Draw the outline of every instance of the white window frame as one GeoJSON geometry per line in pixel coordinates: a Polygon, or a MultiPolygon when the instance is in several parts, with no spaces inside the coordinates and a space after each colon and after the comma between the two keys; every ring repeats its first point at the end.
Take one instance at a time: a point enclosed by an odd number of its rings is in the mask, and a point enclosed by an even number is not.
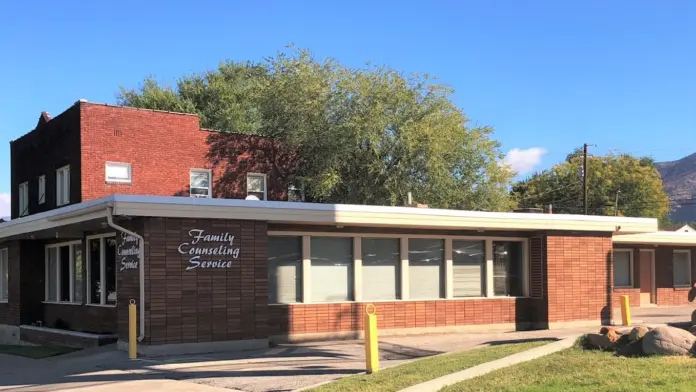
{"type": "MultiPolygon", "coordinates": [[[[614,286],[614,288],[624,288],[622,289],[630,288],[634,288],[634,283],[635,285],[634,278],[634,249],[614,249],[613,252],[614,253],[612,265],[612,275],[616,274],[615,273],[615,262],[616,258],[615,257],[616,253],[629,253],[629,285],[625,286],[614,286]]],[[[614,285],[615,276],[612,280],[612,285],[614,285]]]]}
{"type": "MultiPolygon", "coordinates": [[[[249,186],[249,178],[252,177],[259,177],[263,178],[263,199],[261,199],[265,201],[268,200],[267,195],[268,195],[267,184],[267,175],[263,173],[247,173],[246,176],[246,193],[248,197],[250,193],[249,186]]],[[[258,192],[250,191],[256,193],[258,192]]]]}
{"type": "Polygon", "coordinates": [[[42,175],[38,177],[38,194],[37,198],[39,206],[40,205],[45,204],[46,200],[46,175],[42,175]]]}
{"type": "Polygon", "coordinates": [[[73,245],[81,245],[83,241],[79,240],[65,242],[45,245],[45,295],[44,302],[47,303],[66,304],[81,305],[83,302],[75,302],[74,297],[74,270],[75,266],[74,251],[73,245]],[[61,285],[61,264],[62,262],[59,249],[56,253],[56,301],[49,300],[49,249],[56,248],[67,247],[69,248],[69,289],[70,301],[60,301],[61,285]]]}
{"type": "MultiPolygon", "coordinates": [[[[85,304],[86,306],[109,307],[115,307],[115,304],[107,304],[107,292],[105,283],[101,284],[100,304],[91,303],[91,287],[92,283],[91,276],[91,252],[89,246],[91,240],[100,239],[100,281],[102,282],[106,282],[106,238],[116,237],[116,233],[106,233],[104,234],[86,236],[86,257],[82,256],[86,261],[86,275],[87,273],[86,285],[87,291],[85,304]]],[[[116,285],[118,285],[118,276],[116,276],[116,285]]]]}
{"type": "Polygon", "coordinates": [[[18,216],[20,217],[27,216],[29,213],[29,182],[24,182],[19,184],[18,193],[18,216]]]}
{"type": "Polygon", "coordinates": [[[66,165],[56,170],[56,206],[62,206],[70,204],[70,165],[66,165]],[[62,180],[61,182],[60,175],[62,172],[62,180]]]}
{"type": "Polygon", "coordinates": [[[0,248],[0,303],[7,303],[9,298],[9,288],[8,291],[8,298],[2,298],[2,294],[5,290],[5,286],[9,286],[9,248],[0,248]],[[6,283],[3,279],[6,267],[8,270],[8,279],[6,283]]]}
{"type": "Polygon", "coordinates": [[[692,287],[692,267],[691,250],[679,249],[674,249],[672,256],[672,268],[674,269],[674,254],[687,254],[688,266],[688,277],[690,283],[677,285],[674,281],[674,270],[673,272],[673,287],[675,288],[692,287]]]}
{"type": "Polygon", "coordinates": [[[105,164],[105,183],[128,184],[132,184],[132,167],[130,163],[122,162],[117,162],[107,161],[105,164]],[[123,179],[124,178],[109,178],[109,167],[120,168],[127,168],[127,178],[123,179]]]}
{"type": "MultiPolygon", "coordinates": [[[[205,169],[191,168],[189,172],[189,196],[195,198],[201,198],[204,196],[198,195],[194,195],[190,190],[192,189],[191,184],[191,175],[194,173],[204,173],[208,175],[208,191],[207,198],[212,198],[212,190],[213,186],[212,169],[205,169]]],[[[199,189],[205,189],[203,188],[196,188],[199,189]]]]}
{"type": "MultiPolygon", "coordinates": [[[[362,301],[362,238],[400,238],[400,245],[401,263],[398,269],[400,286],[400,298],[393,300],[382,300],[368,301],[373,303],[410,301],[409,294],[409,271],[408,242],[409,238],[420,239],[424,238],[445,240],[444,275],[443,281],[445,293],[445,298],[433,298],[432,301],[454,299],[464,301],[471,300],[511,298],[528,298],[530,294],[530,269],[529,238],[519,237],[456,236],[426,235],[420,235],[410,234],[406,235],[374,233],[337,233],[293,231],[269,231],[268,236],[297,236],[302,238],[302,294],[301,299],[303,304],[316,303],[311,301],[311,237],[315,236],[326,237],[345,237],[353,239],[354,249],[353,293],[354,297],[352,301],[338,301],[332,303],[353,303],[362,301]],[[485,240],[486,264],[484,269],[486,290],[483,296],[477,297],[453,297],[453,269],[452,240],[485,240]],[[522,279],[522,297],[495,296],[493,288],[493,241],[522,242],[522,269],[520,279],[522,279]]],[[[415,300],[416,301],[431,301],[429,300],[415,300]]],[[[324,304],[333,302],[320,302],[324,304]]],[[[268,304],[272,306],[280,304],[268,304]]]]}

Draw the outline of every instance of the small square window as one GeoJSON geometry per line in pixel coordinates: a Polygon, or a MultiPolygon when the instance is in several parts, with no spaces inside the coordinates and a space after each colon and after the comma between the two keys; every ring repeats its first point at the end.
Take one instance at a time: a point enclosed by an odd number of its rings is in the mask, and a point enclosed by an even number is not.
{"type": "Polygon", "coordinates": [[[211,170],[205,169],[190,169],[190,197],[203,198],[208,198],[212,197],[212,188],[211,184],[212,180],[212,174],[211,170]]]}
{"type": "Polygon", "coordinates": [[[131,164],[127,163],[111,162],[106,162],[105,169],[105,178],[106,182],[111,183],[119,183],[130,184],[132,181],[132,173],[131,164]]]}
{"type": "Polygon", "coordinates": [[[248,173],[247,176],[247,196],[254,196],[261,200],[267,200],[267,193],[266,174],[248,173]]]}

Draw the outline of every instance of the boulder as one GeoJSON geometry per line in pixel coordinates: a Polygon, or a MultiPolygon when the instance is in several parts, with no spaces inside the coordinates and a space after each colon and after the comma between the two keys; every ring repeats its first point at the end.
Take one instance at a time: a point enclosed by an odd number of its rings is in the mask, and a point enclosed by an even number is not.
{"type": "Polygon", "coordinates": [[[696,325],[692,325],[689,329],[688,331],[694,335],[696,335],[696,325]]]}
{"type": "Polygon", "coordinates": [[[637,339],[639,340],[631,341],[625,345],[621,346],[616,349],[616,355],[626,357],[637,357],[643,355],[642,343],[642,339],[637,339]]]}
{"type": "Polygon", "coordinates": [[[585,338],[585,347],[593,349],[602,349],[604,350],[613,348],[613,342],[609,339],[607,335],[603,334],[587,334],[585,338]]]}
{"type": "Polygon", "coordinates": [[[612,329],[613,330],[609,330],[605,335],[610,343],[613,345],[616,344],[623,335],[619,334],[617,331],[612,329]]]}
{"type": "Polygon", "coordinates": [[[629,339],[632,343],[633,342],[637,341],[644,337],[644,336],[649,330],[649,328],[644,326],[639,326],[634,328],[633,328],[629,334],[629,339]]]}
{"type": "Polygon", "coordinates": [[[696,325],[696,310],[692,313],[691,318],[691,324],[692,326],[696,325]]]}
{"type": "Polygon", "coordinates": [[[642,350],[647,355],[686,355],[691,353],[696,343],[696,337],[687,331],[679,328],[666,326],[661,326],[647,332],[641,341],[642,350]]]}
{"type": "Polygon", "coordinates": [[[605,335],[609,333],[611,331],[615,331],[617,330],[613,327],[609,326],[605,326],[600,329],[599,334],[605,335]]]}

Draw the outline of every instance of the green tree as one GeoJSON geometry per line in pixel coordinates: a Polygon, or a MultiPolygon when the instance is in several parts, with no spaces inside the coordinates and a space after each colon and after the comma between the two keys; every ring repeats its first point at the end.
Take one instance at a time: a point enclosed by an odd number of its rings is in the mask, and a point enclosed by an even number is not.
{"type": "MultiPolygon", "coordinates": [[[[663,188],[660,176],[651,158],[637,158],[627,154],[616,155],[610,154],[605,156],[588,156],[588,213],[594,215],[613,215],[617,191],[619,196],[618,207],[618,214],[624,216],[665,218],[669,211],[670,201],[663,188]]],[[[570,213],[579,214],[583,213],[582,200],[583,191],[582,180],[583,157],[576,151],[568,156],[567,160],[513,185],[512,194],[521,207],[545,207],[552,205],[554,213],[570,213]]]]}
{"type": "Polygon", "coordinates": [[[393,69],[384,67],[350,68],[330,59],[319,61],[306,51],[298,50],[280,53],[259,64],[225,62],[216,70],[199,75],[186,76],[178,81],[176,88],[161,86],[150,78],[137,90],[122,89],[118,100],[122,105],[198,113],[201,117],[201,126],[226,131],[253,133],[275,138],[299,152],[298,174],[305,178],[309,195],[327,202],[390,205],[402,205],[411,191],[416,201],[436,207],[501,211],[513,206],[508,187],[513,173],[499,163],[503,157],[499,143],[491,138],[493,130],[489,127],[471,127],[467,118],[452,101],[450,89],[435,83],[426,75],[407,76],[393,69]]]}

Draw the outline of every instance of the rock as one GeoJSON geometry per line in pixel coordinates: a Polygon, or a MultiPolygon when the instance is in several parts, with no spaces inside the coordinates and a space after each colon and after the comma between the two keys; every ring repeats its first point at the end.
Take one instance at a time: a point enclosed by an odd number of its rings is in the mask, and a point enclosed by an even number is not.
{"type": "Polygon", "coordinates": [[[616,330],[610,329],[605,335],[610,343],[613,345],[622,337],[616,330]]]}
{"type": "Polygon", "coordinates": [[[616,355],[627,357],[635,357],[642,356],[644,353],[642,347],[642,339],[637,339],[639,340],[631,341],[627,344],[617,348],[616,355]]]}
{"type": "Polygon", "coordinates": [[[643,352],[647,355],[686,355],[692,352],[696,341],[696,337],[687,331],[679,328],[666,326],[661,326],[647,332],[641,341],[643,352]]]}
{"type": "Polygon", "coordinates": [[[691,316],[691,326],[696,325],[696,311],[695,309],[691,316]]]}
{"type": "Polygon", "coordinates": [[[599,333],[603,335],[605,335],[611,331],[615,331],[617,330],[613,327],[608,327],[606,326],[601,328],[599,333]]]}
{"type": "Polygon", "coordinates": [[[646,327],[644,326],[641,326],[633,328],[629,334],[629,340],[632,342],[639,340],[644,337],[644,335],[650,330],[646,327]]]}
{"type": "Polygon", "coordinates": [[[696,325],[692,325],[689,329],[690,330],[688,330],[691,334],[696,335],[696,325]]]}
{"type": "Polygon", "coordinates": [[[585,344],[586,348],[595,349],[602,349],[604,350],[613,348],[613,342],[609,339],[607,335],[601,334],[587,334],[585,338],[585,344]]]}
{"type": "MultiPolygon", "coordinates": [[[[695,299],[696,301],[696,283],[694,283],[688,293],[688,301],[690,302],[694,302],[695,299]]],[[[692,318],[692,324],[694,324],[693,319],[693,315],[692,318]]]]}

